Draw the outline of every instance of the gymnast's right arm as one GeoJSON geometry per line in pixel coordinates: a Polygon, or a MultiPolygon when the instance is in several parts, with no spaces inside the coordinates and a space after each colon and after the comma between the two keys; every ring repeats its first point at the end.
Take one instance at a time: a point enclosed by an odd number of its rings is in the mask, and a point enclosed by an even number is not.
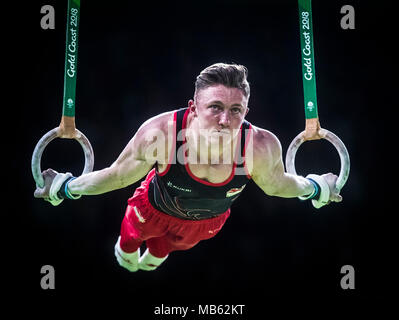
{"type": "Polygon", "coordinates": [[[150,162],[145,156],[145,146],[148,142],[145,140],[143,131],[146,131],[141,128],[134,136],[127,145],[114,163],[110,166],[104,169],[85,174],[71,181],[68,185],[69,192],[74,195],[94,195],[101,194],[123,188],[136,182],[145,176],[150,170],[156,161],[150,162]]]}
{"type": "Polygon", "coordinates": [[[166,117],[158,117],[160,116],[148,120],[141,126],[114,163],[109,167],[82,175],[70,181],[71,174],[68,177],[51,169],[47,169],[43,173],[45,184],[44,188],[37,188],[34,194],[35,198],[44,198],[53,204],[58,205],[51,202],[52,198],[56,198],[65,182],[68,181],[67,188],[68,194],[73,198],[77,198],[83,195],[95,195],[104,193],[123,188],[136,182],[145,176],[151,169],[155,163],[160,160],[157,156],[151,158],[147,153],[149,149],[153,150],[154,146],[147,148],[152,144],[163,134],[162,127],[166,117]],[[57,186],[57,179],[60,181],[57,186]]]}

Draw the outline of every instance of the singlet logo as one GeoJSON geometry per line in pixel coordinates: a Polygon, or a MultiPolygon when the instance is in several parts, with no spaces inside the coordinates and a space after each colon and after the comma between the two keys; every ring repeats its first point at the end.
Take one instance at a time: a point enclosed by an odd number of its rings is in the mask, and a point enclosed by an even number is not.
{"type": "Polygon", "coordinates": [[[173,184],[171,183],[173,182],[168,181],[167,183],[168,187],[174,188],[181,191],[188,192],[192,192],[192,190],[190,189],[185,188],[177,186],[173,184]]]}
{"type": "Polygon", "coordinates": [[[226,197],[231,197],[239,193],[244,189],[246,185],[241,186],[243,187],[237,188],[233,188],[226,192],[226,197]]]}

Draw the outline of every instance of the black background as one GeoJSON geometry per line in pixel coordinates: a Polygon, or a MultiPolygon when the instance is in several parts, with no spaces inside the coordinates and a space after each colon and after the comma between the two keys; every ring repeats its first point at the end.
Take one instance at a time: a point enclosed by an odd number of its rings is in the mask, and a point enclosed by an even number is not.
{"type": "MultiPolygon", "coordinates": [[[[394,21],[390,16],[394,7],[387,2],[357,1],[313,1],[313,16],[316,71],[320,120],[323,127],[335,133],[345,142],[351,157],[351,174],[342,194],[345,201],[316,210],[307,202],[266,196],[254,183],[248,185],[244,193],[232,208],[232,214],[221,232],[213,239],[202,242],[189,251],[174,252],[158,271],[130,273],[118,266],[113,254],[127,200],[139,183],[122,190],[63,203],[57,207],[33,198],[34,184],[30,169],[30,158],[35,145],[42,135],[59,124],[62,106],[65,39],[66,1],[32,1],[14,9],[15,14],[8,33],[11,56],[4,64],[13,69],[7,81],[11,85],[8,120],[20,137],[7,130],[3,138],[7,147],[7,197],[3,200],[4,274],[7,296],[24,304],[29,311],[44,314],[55,304],[63,312],[83,306],[89,313],[107,308],[124,312],[132,318],[139,313],[150,319],[156,305],[237,304],[246,304],[246,318],[253,319],[255,314],[281,303],[280,313],[299,301],[308,313],[321,302],[333,306],[329,310],[356,305],[365,308],[387,302],[392,296],[393,285],[392,260],[395,255],[390,229],[395,214],[392,182],[395,178],[394,94],[394,21]],[[40,9],[45,3],[55,7],[55,30],[42,30],[40,9]],[[340,7],[350,3],[355,9],[355,30],[342,30],[340,7]],[[55,268],[55,290],[42,290],[40,268],[47,263],[55,268]],[[342,290],[340,285],[342,265],[352,265],[355,270],[355,290],[342,290]]],[[[304,127],[298,15],[296,1],[215,1],[147,3],[82,1],[78,65],[76,125],[89,139],[94,149],[96,170],[111,165],[143,121],[161,112],[186,106],[193,93],[195,77],[205,67],[215,62],[240,63],[248,67],[251,90],[249,121],[276,134],[282,144],[284,156],[290,142],[304,127]]],[[[306,142],[296,156],[298,174],[339,172],[339,155],[327,141],[306,142]]],[[[77,142],[58,139],[46,147],[41,166],[79,174],[83,167],[83,154],[77,142]]]]}

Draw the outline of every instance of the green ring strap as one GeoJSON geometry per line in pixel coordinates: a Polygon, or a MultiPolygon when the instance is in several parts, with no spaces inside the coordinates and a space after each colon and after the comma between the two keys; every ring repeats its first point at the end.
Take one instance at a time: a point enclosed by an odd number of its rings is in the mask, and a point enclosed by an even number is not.
{"type": "Polygon", "coordinates": [[[66,42],[65,61],[63,111],[60,126],[53,129],[46,133],[39,141],[36,145],[32,156],[31,165],[32,173],[38,187],[44,188],[44,180],[41,169],[41,158],[45,148],[50,142],[56,138],[68,138],[77,140],[80,144],[84,152],[85,160],[83,174],[93,171],[94,161],[94,155],[92,147],[89,141],[84,134],[75,128],[75,107],[76,85],[78,44],[78,37],[80,14],[80,0],[68,0],[67,24],[66,31],[66,42]]]}
{"type": "Polygon", "coordinates": [[[311,0],[298,0],[299,12],[300,32],[301,54],[303,89],[304,97],[305,115],[306,119],[318,118],[316,87],[316,78],[314,57],[313,34],[311,0]]]}
{"type": "Polygon", "coordinates": [[[297,135],[291,143],[287,151],[286,158],[286,168],[288,173],[297,175],[295,168],[295,155],[300,145],[307,140],[321,139],[325,139],[331,142],[339,153],[341,164],[340,172],[336,184],[336,189],[341,190],[348,178],[350,169],[350,160],[348,152],[342,141],[333,133],[325,129],[321,129],[318,117],[316,87],[316,79],[314,58],[313,39],[312,13],[311,0],[298,0],[299,12],[301,52],[302,76],[305,108],[306,126],[304,131],[297,135]]]}
{"type": "Polygon", "coordinates": [[[65,63],[64,74],[64,84],[63,107],[62,114],[63,116],[74,117],[75,115],[76,80],[77,76],[78,50],[79,23],[80,21],[80,0],[68,0],[67,22],[66,33],[65,63]]]}

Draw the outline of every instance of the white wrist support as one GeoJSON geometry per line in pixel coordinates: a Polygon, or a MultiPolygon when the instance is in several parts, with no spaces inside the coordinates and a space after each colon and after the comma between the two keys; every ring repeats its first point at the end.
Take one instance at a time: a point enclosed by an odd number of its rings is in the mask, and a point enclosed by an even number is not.
{"type": "Polygon", "coordinates": [[[55,177],[51,184],[49,193],[49,197],[48,201],[54,206],[57,206],[64,200],[59,198],[57,194],[65,180],[69,179],[72,175],[72,174],[68,172],[66,173],[58,173],[55,177]]]}
{"type": "Polygon", "coordinates": [[[312,199],[312,205],[316,208],[318,209],[322,207],[328,203],[330,196],[330,189],[328,184],[322,176],[317,175],[313,174],[310,174],[305,177],[312,179],[317,182],[320,187],[320,195],[318,200],[314,199],[312,199]]]}
{"type": "Polygon", "coordinates": [[[311,179],[306,179],[309,180],[314,187],[314,189],[312,193],[304,196],[300,196],[298,197],[299,199],[304,201],[305,200],[311,199],[318,193],[319,189],[319,188],[316,184],[316,182],[311,179]]]}

